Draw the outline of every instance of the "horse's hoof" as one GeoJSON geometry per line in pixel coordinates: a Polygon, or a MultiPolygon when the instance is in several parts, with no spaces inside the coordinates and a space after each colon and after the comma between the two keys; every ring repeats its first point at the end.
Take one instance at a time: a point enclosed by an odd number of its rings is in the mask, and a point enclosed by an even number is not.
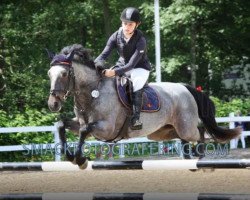
{"type": "Polygon", "coordinates": [[[197,158],[200,160],[206,157],[203,155],[201,155],[197,158]]]}
{"type": "Polygon", "coordinates": [[[90,161],[91,161],[91,158],[90,157],[86,157],[87,160],[90,161]]]}
{"type": "Polygon", "coordinates": [[[184,155],[183,158],[188,160],[193,158],[189,155],[184,155]]]}
{"type": "Polygon", "coordinates": [[[75,158],[71,161],[70,161],[72,164],[77,165],[76,158],[75,158]]]}
{"type": "Polygon", "coordinates": [[[76,164],[75,161],[75,157],[72,155],[67,154],[66,157],[66,159],[74,164],[76,164]]]}
{"type": "MultiPolygon", "coordinates": [[[[81,158],[80,161],[80,163],[77,163],[80,169],[86,169],[88,165],[88,159],[84,158],[81,158]]],[[[78,161],[79,161],[79,160],[78,159],[78,161]]]]}
{"type": "Polygon", "coordinates": [[[190,170],[188,171],[195,172],[199,171],[199,169],[188,169],[190,170]]]}

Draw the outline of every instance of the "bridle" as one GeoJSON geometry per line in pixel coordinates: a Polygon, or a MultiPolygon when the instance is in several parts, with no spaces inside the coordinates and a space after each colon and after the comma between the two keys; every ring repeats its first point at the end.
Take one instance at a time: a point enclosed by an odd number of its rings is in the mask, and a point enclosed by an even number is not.
{"type": "MultiPolygon", "coordinates": [[[[74,94],[75,99],[75,103],[74,107],[79,113],[83,118],[84,121],[87,126],[89,125],[89,117],[87,113],[80,103],[79,98],[80,91],[77,91],[75,88],[75,79],[74,68],[72,67],[72,63],[64,62],[60,62],[50,66],[52,67],[56,65],[62,65],[68,68],[68,80],[65,88],[63,89],[65,90],[50,90],[50,94],[53,95],[55,95],[57,91],[65,93],[64,94],[63,98],[64,102],[71,94],[74,94]],[[78,105],[79,107],[76,106],[78,105]],[[72,84],[72,88],[71,86],[72,84]]],[[[130,121],[130,117],[127,117],[123,125],[123,126],[116,136],[112,139],[110,140],[105,141],[107,142],[116,142],[124,138],[126,138],[126,130],[130,121]]],[[[100,76],[98,79],[85,85],[85,87],[97,82],[96,88],[98,88],[98,86],[100,82],[103,78],[105,78],[102,74],[97,72],[100,76]]]]}
{"type": "MultiPolygon", "coordinates": [[[[75,76],[74,69],[71,62],[58,62],[50,66],[52,67],[57,65],[61,65],[66,67],[67,70],[68,68],[68,78],[67,83],[64,89],[63,90],[53,89],[55,90],[50,90],[50,95],[56,96],[57,91],[58,92],[60,92],[64,93],[63,97],[63,101],[67,101],[65,100],[71,95],[73,95],[75,98],[75,102],[74,109],[78,110],[78,111],[82,116],[85,122],[85,124],[88,124],[88,117],[86,112],[85,111],[85,110],[79,102],[79,96],[81,92],[82,91],[76,90],[75,85],[75,76]],[[75,105],[77,104],[78,106],[75,105]]],[[[96,80],[85,85],[85,87],[97,82],[96,88],[98,88],[100,81],[104,78],[101,74],[97,73],[97,74],[101,75],[99,76],[101,77],[96,80]]]]}
{"type": "MultiPolygon", "coordinates": [[[[80,93],[80,91],[75,89],[75,79],[74,68],[72,67],[72,63],[66,62],[59,62],[50,66],[52,67],[57,65],[61,65],[66,67],[67,69],[68,67],[68,80],[66,85],[64,89],[62,90],[55,89],[51,90],[50,89],[50,94],[56,96],[56,92],[62,92],[64,93],[63,100],[66,100],[72,93],[76,95],[79,95],[80,93]]],[[[87,87],[97,82],[95,88],[98,88],[99,84],[100,84],[101,80],[105,78],[102,73],[98,73],[97,71],[97,73],[100,77],[96,80],[85,85],[83,86],[87,87]]]]}
{"type": "Polygon", "coordinates": [[[75,78],[74,71],[72,65],[72,63],[68,62],[60,62],[56,63],[50,66],[52,67],[58,65],[64,66],[67,70],[68,68],[68,78],[67,83],[64,89],[61,90],[57,89],[50,90],[50,93],[49,94],[53,96],[57,96],[56,95],[57,92],[61,92],[64,93],[63,98],[64,101],[70,96],[72,89],[74,92],[75,88],[75,78]],[[72,86],[72,87],[69,86],[73,85],[72,86]]]}

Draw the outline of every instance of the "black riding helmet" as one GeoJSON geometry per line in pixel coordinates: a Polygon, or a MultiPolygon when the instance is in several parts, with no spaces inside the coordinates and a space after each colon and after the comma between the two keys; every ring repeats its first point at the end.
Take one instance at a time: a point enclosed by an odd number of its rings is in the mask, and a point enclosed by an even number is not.
{"type": "Polygon", "coordinates": [[[142,22],[140,20],[140,14],[138,10],[139,9],[137,9],[133,7],[127,7],[129,8],[125,8],[121,14],[121,18],[120,16],[121,21],[134,22],[138,23],[142,22]]]}

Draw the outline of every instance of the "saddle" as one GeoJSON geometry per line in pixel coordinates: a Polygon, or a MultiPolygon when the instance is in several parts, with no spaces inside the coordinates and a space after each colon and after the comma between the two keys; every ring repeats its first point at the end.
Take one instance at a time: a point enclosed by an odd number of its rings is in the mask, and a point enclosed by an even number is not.
{"type": "MultiPolygon", "coordinates": [[[[132,94],[133,90],[132,83],[129,78],[125,77],[116,77],[116,88],[118,95],[119,99],[124,106],[128,109],[132,109],[132,94]],[[126,79],[126,83],[124,83],[124,79],[126,79]]],[[[151,87],[147,84],[145,84],[145,86],[143,88],[143,100],[141,112],[155,112],[159,111],[160,107],[160,102],[159,97],[156,91],[151,87]]]]}

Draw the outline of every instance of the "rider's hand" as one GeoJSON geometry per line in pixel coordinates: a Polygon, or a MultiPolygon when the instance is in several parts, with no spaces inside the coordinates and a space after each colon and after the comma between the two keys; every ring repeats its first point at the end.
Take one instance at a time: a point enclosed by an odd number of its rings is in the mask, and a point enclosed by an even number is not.
{"type": "Polygon", "coordinates": [[[99,61],[95,63],[95,67],[97,71],[101,71],[107,68],[105,67],[104,62],[99,61]]]}
{"type": "Polygon", "coordinates": [[[104,71],[104,75],[107,77],[111,77],[115,76],[115,71],[111,69],[107,69],[104,71]]]}

